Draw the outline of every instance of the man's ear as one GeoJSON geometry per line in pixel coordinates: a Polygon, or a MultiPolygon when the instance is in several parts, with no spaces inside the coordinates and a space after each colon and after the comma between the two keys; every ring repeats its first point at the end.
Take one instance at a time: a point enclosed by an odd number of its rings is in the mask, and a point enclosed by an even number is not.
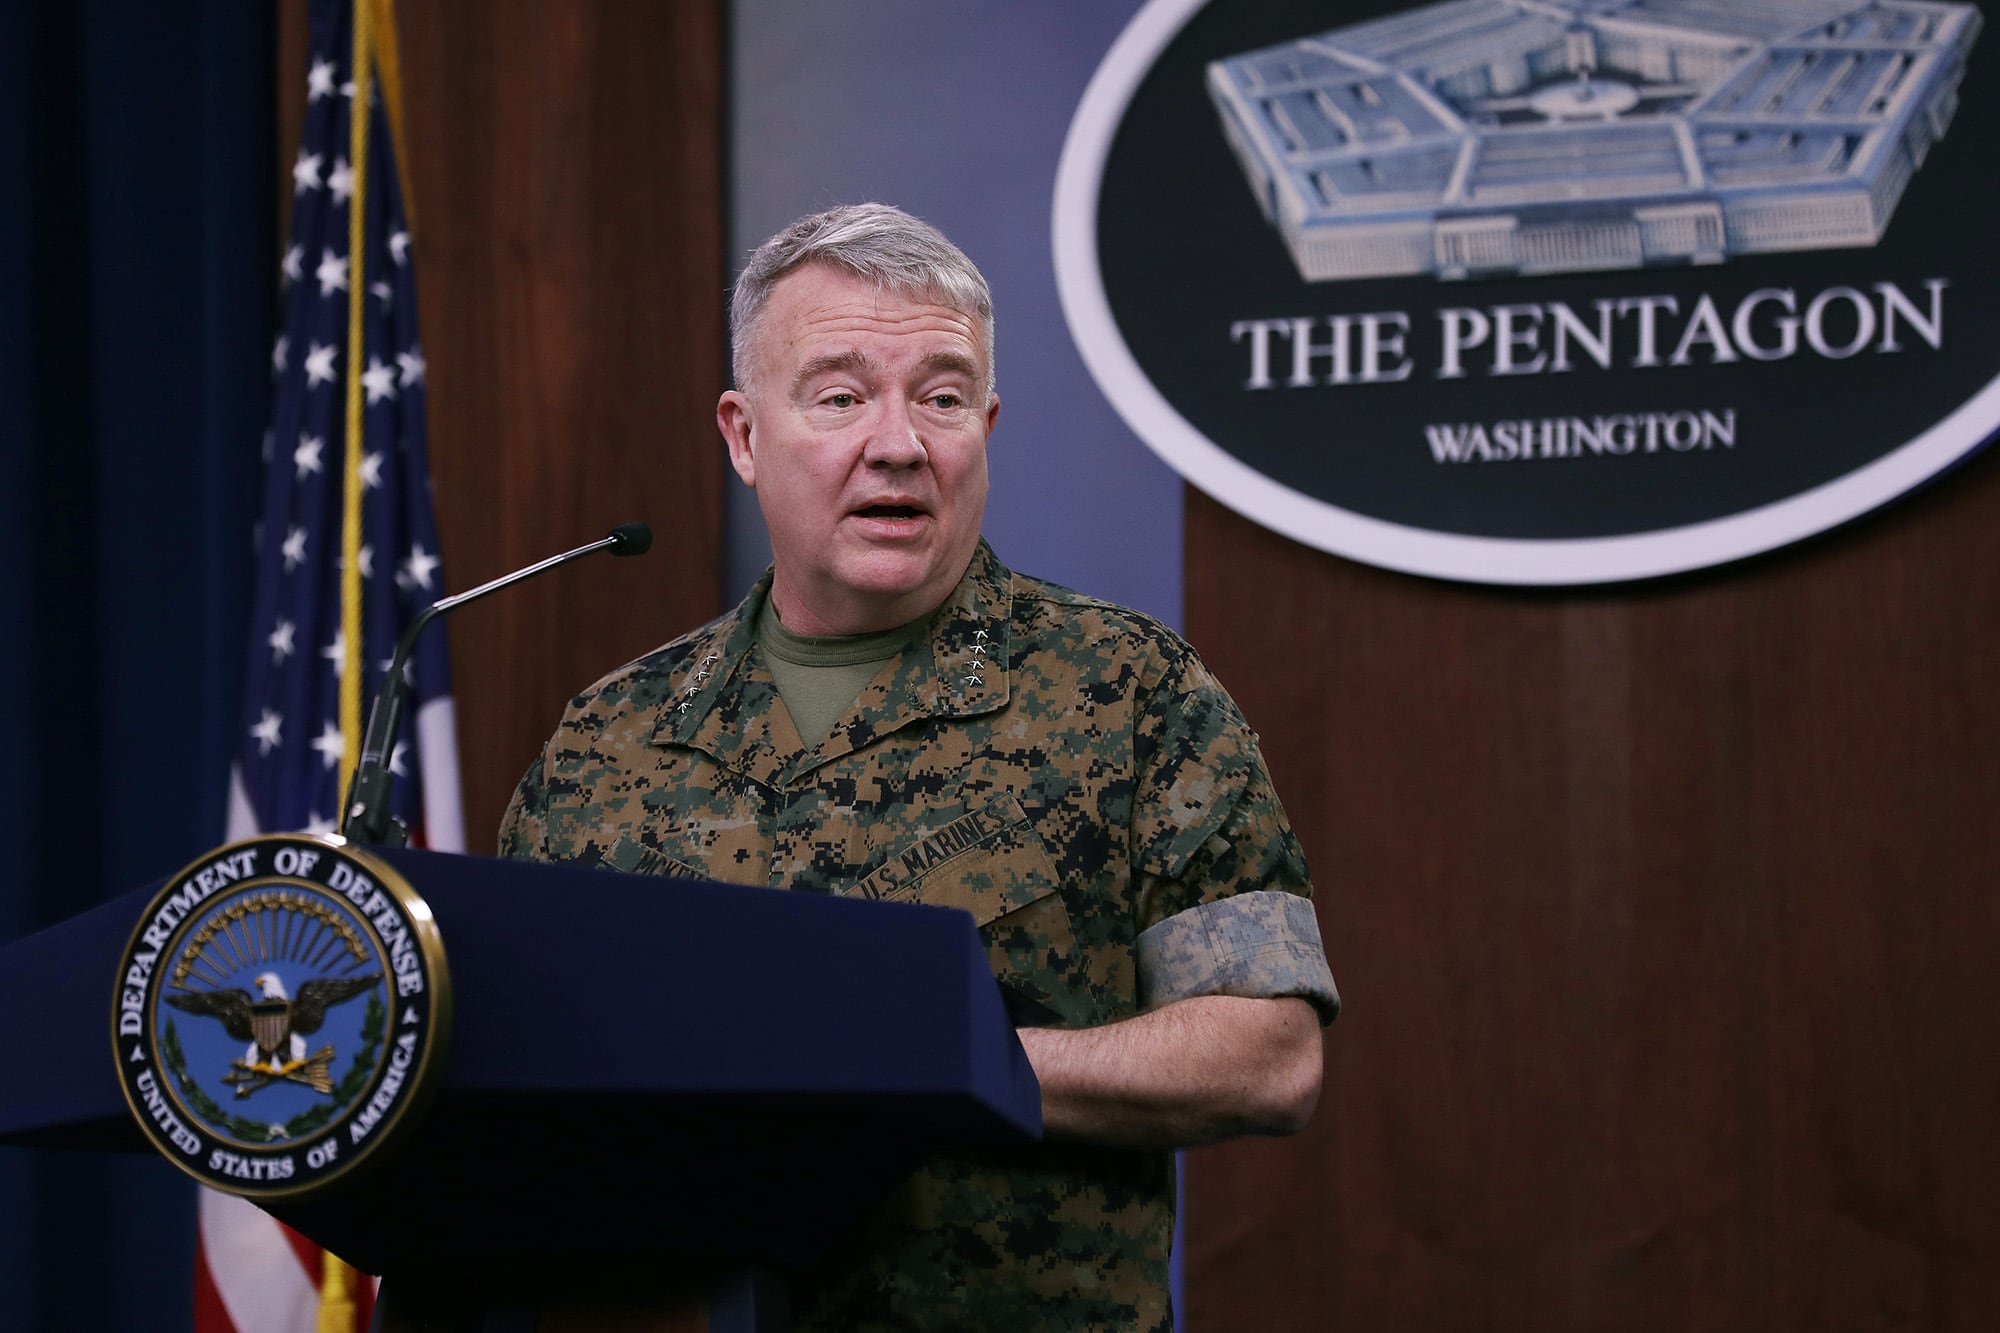
{"type": "Polygon", "coordinates": [[[732,389],[721,394],[717,409],[717,424],[728,450],[731,465],[744,484],[754,489],[756,482],[753,441],[754,433],[753,411],[749,400],[741,391],[732,389]]]}
{"type": "Polygon", "coordinates": [[[997,391],[989,393],[989,404],[987,412],[986,433],[990,436],[996,426],[1000,411],[1001,401],[997,391]]]}

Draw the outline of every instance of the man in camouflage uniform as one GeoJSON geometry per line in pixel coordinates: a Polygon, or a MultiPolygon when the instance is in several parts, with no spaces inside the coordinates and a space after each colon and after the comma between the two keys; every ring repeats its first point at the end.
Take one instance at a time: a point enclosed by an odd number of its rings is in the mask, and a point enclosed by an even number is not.
{"type": "Polygon", "coordinates": [[[1009,571],[978,535],[986,492],[985,442],[997,417],[990,296],[977,268],[935,230],[891,208],[868,204],[805,218],[759,249],[738,284],[732,318],[738,388],[722,395],[717,416],[737,474],[759,493],[775,565],[736,611],[616,672],[576,699],[510,806],[500,840],[504,855],[601,863],[622,870],[963,907],[975,917],[1000,980],[1047,1015],[1019,1035],[1043,1088],[1044,1144],[935,1159],[868,1218],[841,1252],[792,1291],[800,1329],[1169,1329],[1170,1148],[1241,1134],[1295,1132],[1310,1114],[1322,1077],[1319,1029],[1339,1008],[1314,921],[1305,866],[1243,717],[1188,646],[1150,618],[1009,571]]]}

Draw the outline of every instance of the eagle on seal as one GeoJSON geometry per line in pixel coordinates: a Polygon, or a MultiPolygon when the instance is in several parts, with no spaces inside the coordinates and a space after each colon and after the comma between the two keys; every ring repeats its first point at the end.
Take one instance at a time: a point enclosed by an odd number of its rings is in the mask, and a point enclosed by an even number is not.
{"type": "Polygon", "coordinates": [[[217,1018],[229,1035],[249,1043],[239,1069],[278,1078],[307,1059],[305,1037],[320,1030],[331,1007],[364,993],[381,980],[379,971],[355,978],[319,978],[303,982],[295,999],[289,995],[279,976],[267,971],[253,978],[262,995],[255,1000],[241,988],[165,995],[166,1002],[182,1011],[217,1018]]]}

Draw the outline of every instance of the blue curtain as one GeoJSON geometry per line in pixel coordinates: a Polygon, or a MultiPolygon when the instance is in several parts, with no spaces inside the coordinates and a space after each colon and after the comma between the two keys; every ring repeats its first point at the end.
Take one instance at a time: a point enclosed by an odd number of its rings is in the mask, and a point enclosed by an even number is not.
{"type": "MultiPolygon", "coordinates": [[[[229,1],[84,0],[71,4],[0,5],[0,725],[8,739],[0,776],[0,943],[13,940],[171,871],[220,838],[244,644],[251,534],[269,389],[277,191],[272,7],[229,1]]],[[[185,1327],[190,1317],[194,1186],[162,1160],[0,1147],[0,1328],[120,1329],[185,1327]]],[[[34,1071],[0,1065],[0,1079],[34,1078],[34,1071]]]]}

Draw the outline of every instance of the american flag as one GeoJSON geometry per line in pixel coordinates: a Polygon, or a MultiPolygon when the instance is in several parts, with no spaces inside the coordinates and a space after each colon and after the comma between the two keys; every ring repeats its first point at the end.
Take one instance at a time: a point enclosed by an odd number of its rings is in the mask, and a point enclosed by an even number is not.
{"type": "MultiPolygon", "coordinates": [[[[230,838],[277,830],[337,831],[346,756],[360,740],[341,729],[340,690],[345,671],[360,670],[364,698],[372,698],[399,634],[414,612],[444,594],[425,456],[425,366],[418,337],[410,242],[383,98],[357,96],[352,69],[354,0],[313,0],[304,133],[293,169],[292,235],[283,260],[284,318],[271,358],[275,382],[255,595],[238,754],[230,782],[230,838]],[[361,384],[361,644],[349,644],[342,628],[342,541],[348,376],[361,384]],[[357,278],[350,254],[350,211],[358,190],[364,202],[362,345],[349,346],[349,300],[357,278]],[[350,160],[351,117],[359,102],[369,109],[364,184],[350,160]]],[[[367,1324],[374,1287],[242,1199],[202,1191],[195,1300],[196,1333],[288,1333],[367,1324]],[[340,1319],[321,1325],[322,1280],[330,1275],[328,1297],[353,1303],[340,1319]]],[[[394,746],[395,812],[432,849],[463,850],[446,648],[440,630],[421,639],[409,668],[413,702],[394,746]]]]}

